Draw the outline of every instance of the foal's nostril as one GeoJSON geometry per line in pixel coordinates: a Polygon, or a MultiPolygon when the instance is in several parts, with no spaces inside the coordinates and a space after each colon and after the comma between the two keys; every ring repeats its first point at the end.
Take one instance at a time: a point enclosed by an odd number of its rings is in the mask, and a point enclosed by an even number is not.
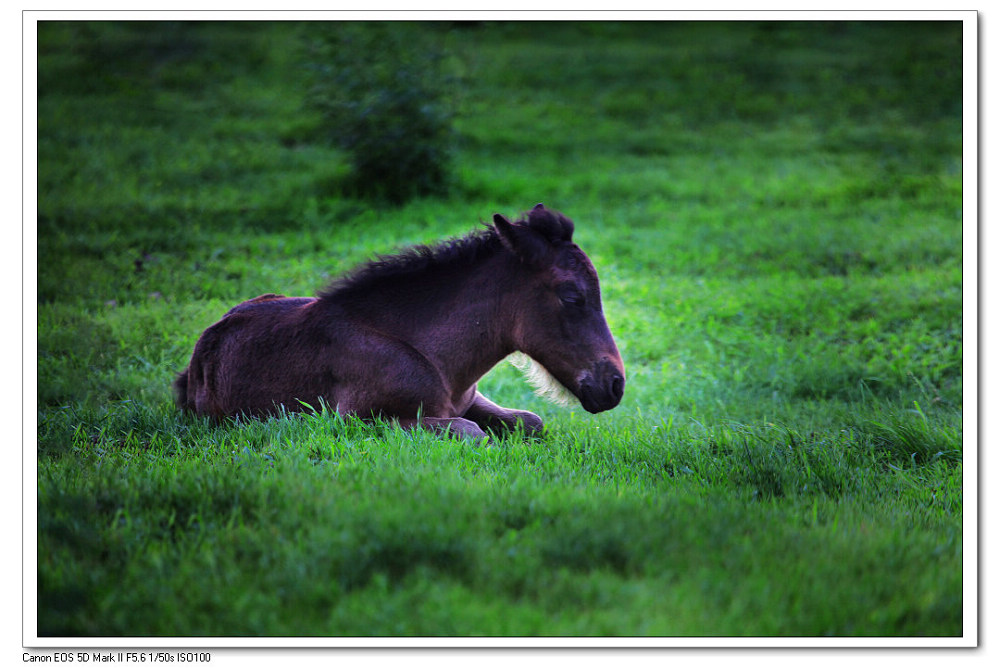
{"type": "Polygon", "coordinates": [[[624,380],[622,376],[616,374],[612,379],[610,385],[610,394],[616,401],[620,401],[623,395],[624,389],[624,380]]]}

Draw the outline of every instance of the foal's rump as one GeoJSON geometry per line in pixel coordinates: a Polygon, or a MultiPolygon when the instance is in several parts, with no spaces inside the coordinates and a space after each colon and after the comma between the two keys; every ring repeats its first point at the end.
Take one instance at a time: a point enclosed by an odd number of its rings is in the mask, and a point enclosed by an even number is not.
{"type": "Polygon", "coordinates": [[[374,414],[415,417],[429,387],[437,384],[437,373],[420,354],[399,340],[363,326],[334,304],[320,303],[318,299],[267,294],[239,304],[203,333],[196,345],[188,368],[175,379],[174,388],[178,405],[193,412],[219,418],[242,413],[259,416],[275,413],[279,406],[292,411],[302,409],[304,403],[318,409],[320,399],[341,413],[374,414]]]}
{"type": "Polygon", "coordinates": [[[224,318],[233,315],[243,313],[272,314],[285,312],[315,302],[317,298],[309,297],[289,297],[273,293],[267,293],[243,302],[233,307],[225,314],[224,318]]]}
{"type": "Polygon", "coordinates": [[[205,330],[196,345],[189,365],[174,382],[175,397],[180,407],[200,414],[221,417],[242,412],[261,415],[273,411],[276,403],[284,403],[282,395],[288,391],[289,374],[301,374],[308,366],[301,357],[290,353],[290,346],[303,336],[304,311],[316,298],[292,298],[274,294],[265,294],[239,304],[232,308],[217,322],[205,330]]]}

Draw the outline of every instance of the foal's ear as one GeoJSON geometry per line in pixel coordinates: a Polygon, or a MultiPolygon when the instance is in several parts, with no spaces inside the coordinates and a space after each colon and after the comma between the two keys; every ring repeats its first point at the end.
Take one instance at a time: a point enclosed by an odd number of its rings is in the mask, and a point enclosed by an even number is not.
{"type": "Polygon", "coordinates": [[[542,264],[547,254],[550,244],[542,235],[527,225],[516,223],[512,223],[506,218],[500,214],[495,214],[493,218],[495,228],[502,243],[520,259],[527,264],[536,266],[542,264]]]}

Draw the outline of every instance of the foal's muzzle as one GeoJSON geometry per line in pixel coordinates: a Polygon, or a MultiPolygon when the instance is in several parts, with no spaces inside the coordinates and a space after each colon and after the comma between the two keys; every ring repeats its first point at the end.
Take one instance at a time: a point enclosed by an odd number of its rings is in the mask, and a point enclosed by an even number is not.
{"type": "Polygon", "coordinates": [[[611,409],[618,405],[623,397],[625,381],[623,369],[611,359],[604,359],[597,364],[592,371],[585,372],[580,381],[579,399],[584,409],[592,413],[596,413],[611,409]]]}

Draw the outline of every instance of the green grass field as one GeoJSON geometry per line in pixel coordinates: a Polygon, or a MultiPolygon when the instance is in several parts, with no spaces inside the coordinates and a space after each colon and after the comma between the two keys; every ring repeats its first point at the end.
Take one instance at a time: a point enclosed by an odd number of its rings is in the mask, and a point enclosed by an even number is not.
{"type": "Polygon", "coordinates": [[[962,32],[960,23],[481,23],[438,27],[457,81],[455,183],[450,196],[385,207],[345,193],[346,157],[323,141],[322,119],[307,107],[307,45],[315,25],[42,23],[38,28],[37,625],[38,636],[956,636],[963,634],[962,32]],[[265,292],[312,295],[342,272],[382,251],[466,233],[498,212],[514,216],[541,201],[576,220],[578,240],[601,274],[605,312],[626,364],[629,380],[621,406],[600,416],[544,403],[506,362],[480,383],[487,397],[541,414],[549,429],[542,439],[507,438],[486,447],[325,413],[216,425],[177,412],[169,383],[186,364],[198,335],[235,303],[265,292]]]}

